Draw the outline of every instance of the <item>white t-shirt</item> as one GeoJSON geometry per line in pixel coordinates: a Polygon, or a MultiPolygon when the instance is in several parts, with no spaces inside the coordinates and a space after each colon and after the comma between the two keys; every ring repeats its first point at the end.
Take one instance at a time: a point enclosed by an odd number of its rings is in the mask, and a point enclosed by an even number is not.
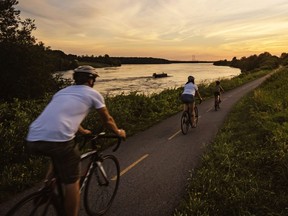
{"type": "Polygon", "coordinates": [[[81,123],[86,116],[89,112],[90,108],[94,108],[99,109],[105,107],[104,99],[101,94],[94,89],[88,86],[84,85],[74,85],[65,88],[56,93],[53,97],[51,101],[44,110],[35,121],[31,124],[29,128],[29,132],[27,137],[27,141],[45,141],[64,142],[73,139],[81,123]]]}
{"type": "Polygon", "coordinates": [[[193,82],[188,82],[190,83],[185,84],[183,93],[181,94],[186,94],[195,96],[197,89],[198,91],[198,87],[197,85],[192,83],[193,82]]]}

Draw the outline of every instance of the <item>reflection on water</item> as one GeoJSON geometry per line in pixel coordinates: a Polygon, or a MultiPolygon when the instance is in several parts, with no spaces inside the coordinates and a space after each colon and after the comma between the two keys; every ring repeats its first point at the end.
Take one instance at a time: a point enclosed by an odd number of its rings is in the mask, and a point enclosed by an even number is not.
{"type": "MultiPolygon", "coordinates": [[[[97,69],[99,76],[94,87],[96,89],[105,95],[107,94],[112,95],[124,93],[125,94],[134,91],[147,94],[156,92],[156,93],[169,88],[176,88],[182,86],[186,82],[188,75],[193,75],[197,84],[204,82],[209,83],[221,78],[231,78],[240,74],[240,69],[220,66],[213,66],[213,64],[207,63],[202,63],[192,64],[187,63],[185,64],[160,64],[138,65],[123,65],[120,67],[101,68],[97,69]],[[153,73],[164,73],[168,73],[168,77],[162,78],[152,78],[153,73]]],[[[65,78],[72,78],[73,71],[68,71],[63,73],[65,78]]]]}

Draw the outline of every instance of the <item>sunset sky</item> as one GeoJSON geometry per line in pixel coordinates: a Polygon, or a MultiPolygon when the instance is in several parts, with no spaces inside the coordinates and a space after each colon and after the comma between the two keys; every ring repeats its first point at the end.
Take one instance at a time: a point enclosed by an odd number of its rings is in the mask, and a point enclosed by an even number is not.
{"type": "Polygon", "coordinates": [[[22,19],[29,18],[34,19],[37,29],[33,34],[37,39],[54,50],[61,50],[68,54],[100,56],[107,54],[113,57],[121,56],[132,57],[150,57],[163,58],[171,60],[230,60],[234,57],[239,58],[261,53],[266,51],[278,56],[284,52],[288,52],[288,0],[282,0],[148,0],[20,0],[16,8],[20,10],[22,19]]]}

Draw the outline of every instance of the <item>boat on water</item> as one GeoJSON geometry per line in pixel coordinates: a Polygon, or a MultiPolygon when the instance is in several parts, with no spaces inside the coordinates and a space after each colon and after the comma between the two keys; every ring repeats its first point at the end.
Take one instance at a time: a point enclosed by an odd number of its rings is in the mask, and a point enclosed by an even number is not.
{"type": "Polygon", "coordinates": [[[168,77],[167,73],[163,73],[165,72],[162,73],[158,73],[160,74],[154,73],[153,74],[152,76],[155,78],[159,78],[168,77]]]}

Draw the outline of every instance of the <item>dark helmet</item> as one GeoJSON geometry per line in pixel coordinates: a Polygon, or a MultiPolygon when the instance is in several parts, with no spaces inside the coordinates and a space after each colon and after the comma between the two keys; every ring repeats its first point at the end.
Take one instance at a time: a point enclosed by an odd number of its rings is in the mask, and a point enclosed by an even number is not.
{"type": "Polygon", "coordinates": [[[188,82],[194,82],[194,78],[195,79],[193,76],[188,76],[188,82]]]}
{"type": "Polygon", "coordinates": [[[220,81],[216,81],[216,84],[219,85],[220,83],[220,81]]]}
{"type": "Polygon", "coordinates": [[[77,84],[78,83],[82,84],[86,82],[87,82],[88,79],[93,79],[95,82],[96,77],[100,77],[99,76],[95,68],[91,66],[87,65],[82,65],[84,66],[80,66],[75,69],[74,68],[73,78],[77,84]]]}

